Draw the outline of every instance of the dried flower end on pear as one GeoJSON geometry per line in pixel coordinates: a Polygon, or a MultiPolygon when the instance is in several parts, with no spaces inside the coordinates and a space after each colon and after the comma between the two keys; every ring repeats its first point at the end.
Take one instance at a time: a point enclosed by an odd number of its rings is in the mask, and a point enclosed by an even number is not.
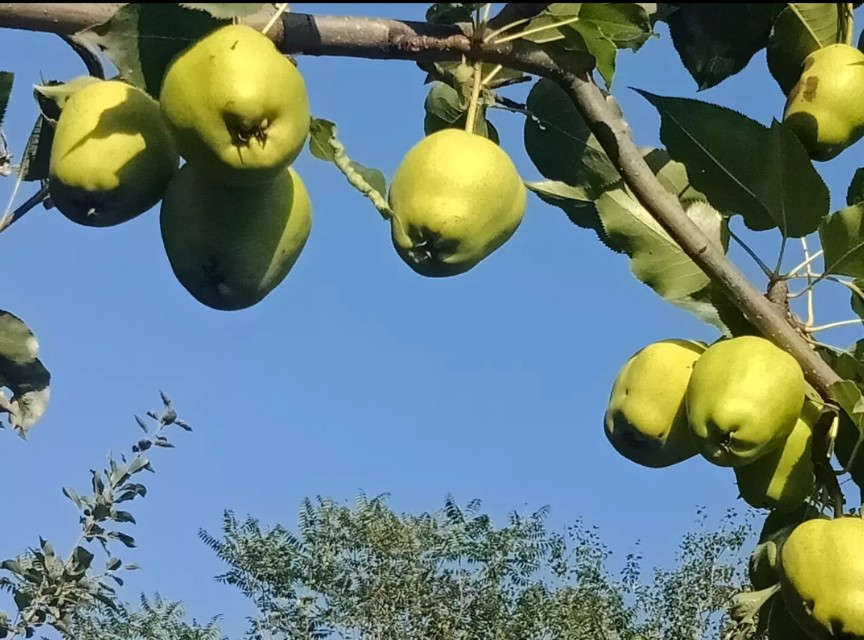
{"type": "Polygon", "coordinates": [[[244,309],[257,304],[284,280],[298,259],[311,232],[312,208],[308,192],[294,168],[287,167],[272,181],[247,190],[221,183],[192,164],[186,164],[170,184],[162,204],[160,224],[164,247],[173,271],[181,285],[201,303],[214,309],[227,311],[244,309]]]}
{"type": "Polygon", "coordinates": [[[503,245],[515,232],[522,220],[527,202],[527,190],[513,162],[504,150],[486,138],[460,129],[448,128],[434,133],[418,142],[405,156],[394,174],[389,190],[389,204],[394,212],[391,222],[392,242],[398,254],[415,272],[428,277],[446,277],[465,273],[503,245]]]}
{"type": "Polygon", "coordinates": [[[805,381],[802,369],[793,357],[766,339],[755,336],[741,336],[719,341],[710,346],[694,366],[686,394],[688,420],[697,449],[709,461],[720,466],[735,467],[746,465],[780,447],[792,431],[801,413],[805,397],[805,381]]]}
{"type": "Polygon", "coordinates": [[[240,187],[267,181],[275,177],[300,154],[309,133],[311,117],[305,82],[294,64],[278,51],[274,43],[263,34],[246,25],[229,25],[216,30],[193,44],[176,56],[167,70],[160,93],[162,111],[174,136],[181,155],[218,179],[240,187]]]}
{"type": "Polygon", "coordinates": [[[696,455],[697,451],[690,437],[684,401],[686,391],[693,366],[708,346],[704,343],[690,340],[669,339],[656,342],[644,348],[632,356],[621,369],[613,385],[604,419],[606,437],[616,451],[626,458],[645,467],[656,468],[671,466],[696,455]]]}
{"type": "Polygon", "coordinates": [[[814,51],[805,59],[801,76],[788,95],[783,118],[784,124],[792,129],[802,142],[812,158],[819,161],[828,161],[856,142],[864,135],[864,53],[851,45],[834,44],[814,51]]]}
{"type": "Polygon", "coordinates": [[[158,203],[179,166],[179,158],[160,113],[158,103],[141,90],[123,81],[94,81],[72,94],[65,103],[56,126],[49,163],[49,193],[54,206],[67,218],[84,226],[105,227],[123,223],[147,211],[158,203]]]}

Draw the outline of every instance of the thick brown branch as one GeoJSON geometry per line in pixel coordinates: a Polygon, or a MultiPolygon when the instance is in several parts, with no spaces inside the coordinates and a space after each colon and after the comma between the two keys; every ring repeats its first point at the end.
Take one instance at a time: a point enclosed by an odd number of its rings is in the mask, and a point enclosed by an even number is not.
{"type": "MultiPolygon", "coordinates": [[[[554,79],[566,90],[638,199],[676,241],[764,335],[789,352],[798,360],[810,381],[824,397],[830,398],[830,386],[840,379],[789,323],[782,309],[768,301],[686,215],[676,198],[667,192],[657,180],[633,142],[625,122],[608,107],[600,91],[585,74],[589,58],[571,55],[559,56],[526,41],[515,41],[498,46],[483,46],[476,50],[472,48],[470,25],[450,27],[387,19],[287,14],[280,27],[270,33],[284,53],[419,61],[450,60],[474,56],[512,68],[554,79]]],[[[71,34],[109,19],[119,4],[18,4],[0,4],[0,27],[5,27],[71,34]]],[[[257,27],[258,17],[250,22],[257,27]]]]}

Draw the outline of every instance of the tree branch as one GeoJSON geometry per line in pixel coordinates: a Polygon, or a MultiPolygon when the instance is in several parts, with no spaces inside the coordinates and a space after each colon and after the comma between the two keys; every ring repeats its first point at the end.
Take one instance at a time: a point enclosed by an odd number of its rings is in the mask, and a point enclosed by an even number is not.
{"type": "MultiPolygon", "coordinates": [[[[678,200],[659,183],[635,146],[626,123],[609,108],[601,92],[586,73],[594,62],[590,56],[550,52],[530,42],[517,40],[499,46],[479,45],[471,40],[471,25],[444,26],[388,19],[339,16],[317,16],[288,13],[270,34],[284,53],[295,54],[423,61],[470,59],[481,59],[554,80],[565,89],[639,201],[682,248],[763,335],[794,356],[815,388],[828,400],[832,397],[831,386],[840,379],[789,322],[783,310],[766,299],[686,215],[678,200]]],[[[0,4],[0,27],[7,27],[70,34],[108,20],[118,8],[117,4],[15,4],[0,4]]],[[[256,16],[249,21],[254,26],[264,17],[256,16]]]]}

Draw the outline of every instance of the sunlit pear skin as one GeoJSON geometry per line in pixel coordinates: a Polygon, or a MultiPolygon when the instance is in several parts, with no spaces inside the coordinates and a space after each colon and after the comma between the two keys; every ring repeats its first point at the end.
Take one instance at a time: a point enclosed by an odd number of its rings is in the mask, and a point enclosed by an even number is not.
{"type": "Polygon", "coordinates": [[[311,118],[305,81],[294,64],[278,51],[270,39],[247,25],[229,25],[214,31],[177,55],[167,70],[160,93],[162,111],[173,133],[181,155],[221,180],[241,186],[254,184],[271,179],[299,155],[308,136],[311,118]]]}
{"type": "Polygon", "coordinates": [[[407,152],[392,179],[389,194],[389,204],[395,214],[391,220],[392,242],[399,256],[418,274],[429,277],[446,277],[465,273],[504,244],[515,232],[522,221],[527,201],[527,191],[515,165],[504,150],[486,138],[458,129],[443,129],[423,139],[407,152]]]}
{"type": "Polygon", "coordinates": [[[864,640],[864,526],[862,517],[842,517],[832,520],[822,519],[808,520],[795,529],[780,549],[780,582],[786,607],[793,618],[815,640],[841,639],[846,640],[864,640]]]}
{"type": "Polygon", "coordinates": [[[815,479],[811,455],[812,428],[821,414],[821,407],[812,401],[806,398],[803,410],[792,431],[781,446],[749,464],[734,468],[738,487],[741,497],[751,506],[757,508],[777,509],[787,511],[800,506],[811,493],[815,479]]]}
{"type": "Polygon", "coordinates": [[[613,385],[604,419],[606,436],[617,452],[629,460],[650,468],[667,467],[697,455],[697,451],[691,440],[684,403],[684,398],[693,366],[708,346],[704,342],[676,339],[669,339],[653,343],[633,355],[621,369],[613,385]]]}
{"type": "Polygon", "coordinates": [[[758,336],[743,336],[716,342],[710,346],[694,366],[686,394],[686,407],[692,435],[698,450],[707,460],[719,466],[730,467],[743,466],[780,447],[792,431],[801,412],[805,396],[805,381],[802,369],[793,357],[769,341],[758,336]]]}
{"type": "Polygon", "coordinates": [[[860,139],[864,133],[864,53],[853,46],[844,44],[834,44],[814,51],[804,60],[801,76],[787,97],[783,120],[798,136],[813,159],[820,161],[830,160],[860,139]]]}
{"type": "Polygon", "coordinates": [[[82,225],[94,227],[108,227],[126,222],[150,209],[158,203],[179,166],[179,158],[160,113],[159,104],[140,89],[121,81],[100,81],[88,85],[74,93],[65,104],[57,123],[51,149],[49,165],[49,193],[54,206],[67,218],[82,225]]]}
{"type": "Polygon", "coordinates": [[[274,180],[251,189],[242,189],[220,183],[191,164],[185,164],[170,185],[161,206],[160,225],[165,250],[176,278],[199,302],[214,309],[228,311],[244,309],[257,304],[285,279],[300,255],[309,237],[312,221],[311,201],[302,180],[293,168],[287,166],[274,180]]]}

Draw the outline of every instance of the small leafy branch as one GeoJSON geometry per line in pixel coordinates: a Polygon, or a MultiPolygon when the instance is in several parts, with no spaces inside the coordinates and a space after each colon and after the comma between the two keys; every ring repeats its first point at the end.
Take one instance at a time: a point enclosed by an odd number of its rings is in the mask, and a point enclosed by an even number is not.
{"type": "Polygon", "coordinates": [[[154,447],[174,448],[165,433],[168,427],[175,426],[190,432],[192,427],[178,417],[170,399],[162,392],[163,412],[148,411],[146,415],[152,423],[136,415],[135,420],[146,435],[133,444],[131,459],[122,453],[119,460],[109,453],[107,469],[91,471],[91,495],[82,495],[67,487],[62,491],[78,507],[81,535],[66,558],[58,555],[50,542],[40,537],[38,548],[33,548],[16,558],[2,561],[0,568],[7,575],[0,575],[0,588],[11,593],[18,612],[13,622],[6,612],[0,611],[0,638],[11,640],[20,636],[31,638],[38,627],[49,626],[63,634],[69,634],[79,608],[102,605],[112,610],[117,608],[114,584],[123,586],[119,571],[138,569],[135,564],[125,564],[110,547],[115,540],[128,548],[136,547],[134,537],[114,527],[126,523],[136,524],[131,512],[118,508],[121,504],[146,495],[146,486],[135,477],[143,471],[153,471],[150,461],[143,454],[154,447]],[[94,568],[95,554],[90,549],[94,541],[99,543],[106,555],[102,570],[94,568]]]}

